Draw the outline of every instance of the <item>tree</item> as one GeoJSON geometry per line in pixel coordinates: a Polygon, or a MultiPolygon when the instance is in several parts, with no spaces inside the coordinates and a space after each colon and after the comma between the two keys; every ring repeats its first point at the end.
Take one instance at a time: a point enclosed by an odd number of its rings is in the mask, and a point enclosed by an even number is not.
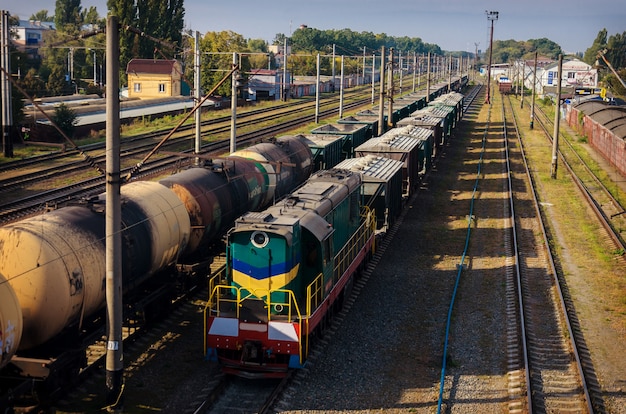
{"type": "Polygon", "coordinates": [[[247,42],[247,46],[250,51],[252,52],[256,52],[267,53],[268,51],[268,46],[266,42],[262,39],[249,39],[247,42]]]}
{"type": "Polygon", "coordinates": [[[597,58],[598,51],[599,51],[605,48],[607,43],[607,29],[601,29],[593,42],[592,46],[591,46],[585,51],[583,59],[586,63],[590,65],[594,65],[597,58]]]}
{"type": "Polygon", "coordinates": [[[69,90],[69,85],[66,79],[66,73],[62,65],[53,67],[49,76],[46,84],[46,88],[52,96],[56,96],[66,94],[69,90]]]}
{"type": "MultiPolygon", "coordinates": [[[[526,41],[508,40],[497,40],[493,42],[493,48],[492,59],[493,63],[507,63],[512,60],[525,59],[531,59],[537,51],[541,56],[546,56],[552,59],[557,59],[559,54],[563,54],[561,47],[554,42],[546,38],[540,39],[531,39],[526,41]]],[[[490,52],[488,48],[487,54],[490,52]]]]}
{"type": "Polygon", "coordinates": [[[45,95],[45,82],[38,76],[37,71],[33,68],[31,68],[20,82],[21,86],[25,91],[31,98],[41,97],[45,95]]]}
{"type": "Polygon", "coordinates": [[[53,116],[51,117],[53,122],[69,137],[72,138],[74,134],[75,127],[78,122],[77,116],[74,110],[63,103],[56,108],[53,116]]]}
{"type": "MultiPolygon", "coordinates": [[[[231,31],[223,31],[219,32],[207,32],[200,41],[200,49],[203,56],[206,55],[201,64],[201,86],[203,90],[210,91],[232,68],[232,52],[237,52],[242,53],[247,51],[247,43],[241,35],[231,31]]],[[[240,55],[240,61],[241,65],[240,70],[242,75],[249,72],[250,68],[250,64],[248,56],[240,55]]],[[[231,95],[231,84],[227,80],[215,93],[226,97],[231,95]]],[[[186,63],[186,68],[192,68],[194,64],[186,63]]],[[[193,56],[188,56],[189,60],[193,56]]]]}
{"type": "Polygon", "coordinates": [[[78,32],[80,30],[81,22],[81,4],[80,0],[56,0],[56,5],[55,10],[54,21],[57,31],[69,33],[73,34],[78,32]]]}
{"type": "Polygon", "coordinates": [[[613,94],[623,96],[626,92],[621,82],[600,56],[600,52],[618,74],[623,81],[626,71],[626,32],[619,34],[613,35],[607,38],[607,29],[602,29],[598,34],[592,46],[586,50],[584,57],[585,62],[594,66],[598,65],[600,79],[613,94]]]}
{"type": "Polygon", "coordinates": [[[44,9],[43,9],[31,15],[29,19],[30,20],[45,22],[49,22],[54,18],[48,15],[48,10],[44,9]]]}
{"type": "Polygon", "coordinates": [[[87,9],[83,9],[81,16],[81,20],[82,24],[86,24],[97,25],[105,28],[105,19],[100,18],[100,17],[95,6],[92,6],[87,9]]]}
{"type": "Polygon", "coordinates": [[[180,47],[182,40],[182,33],[184,25],[184,16],[185,12],[183,0],[172,0],[168,1],[156,0],[137,0],[132,2],[125,0],[108,0],[107,5],[112,14],[118,16],[119,22],[123,31],[120,35],[120,80],[123,85],[126,81],[125,69],[131,58],[154,58],[160,55],[169,59],[173,58],[175,50],[164,45],[161,41],[168,43],[175,47],[180,47]],[[147,34],[142,36],[138,32],[147,34]],[[158,39],[158,42],[151,39],[158,39]]]}
{"type": "Polygon", "coordinates": [[[626,31],[621,34],[616,34],[609,37],[606,48],[607,50],[605,55],[613,67],[617,70],[626,67],[626,31]]]}

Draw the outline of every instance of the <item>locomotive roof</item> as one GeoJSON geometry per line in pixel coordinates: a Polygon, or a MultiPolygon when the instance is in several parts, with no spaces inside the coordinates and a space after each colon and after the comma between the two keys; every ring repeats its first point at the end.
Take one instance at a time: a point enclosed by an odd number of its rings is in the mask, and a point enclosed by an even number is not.
{"type": "Polygon", "coordinates": [[[323,217],[348,194],[357,188],[361,183],[361,175],[349,170],[334,168],[330,170],[320,171],[313,175],[305,184],[288,196],[262,212],[248,212],[235,221],[235,228],[231,229],[231,233],[263,229],[265,231],[281,234],[286,238],[290,238],[293,226],[299,222],[300,226],[308,230],[320,241],[328,237],[334,230],[323,217]]]}

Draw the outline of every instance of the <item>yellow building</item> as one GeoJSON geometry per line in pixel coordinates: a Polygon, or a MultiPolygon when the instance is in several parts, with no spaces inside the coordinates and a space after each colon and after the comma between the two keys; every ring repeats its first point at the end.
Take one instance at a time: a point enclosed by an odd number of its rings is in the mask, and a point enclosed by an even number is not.
{"type": "Polygon", "coordinates": [[[153,59],[131,59],[127,65],[128,89],[128,94],[129,98],[151,99],[181,95],[181,87],[182,65],[177,60],[153,59]]]}

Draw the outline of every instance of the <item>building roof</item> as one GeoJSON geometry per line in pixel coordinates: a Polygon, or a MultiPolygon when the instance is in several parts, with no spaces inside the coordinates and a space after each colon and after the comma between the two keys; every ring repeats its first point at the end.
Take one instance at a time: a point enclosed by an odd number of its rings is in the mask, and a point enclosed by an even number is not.
{"type": "Polygon", "coordinates": [[[176,60],[156,59],[140,59],[136,58],[130,60],[127,65],[126,73],[134,73],[165,74],[170,74],[174,71],[174,66],[178,63],[176,60]]]}
{"type": "Polygon", "coordinates": [[[20,28],[33,29],[44,30],[55,29],[55,25],[54,22],[46,22],[31,20],[22,20],[20,19],[18,24],[16,27],[20,28]]]}
{"type": "Polygon", "coordinates": [[[622,106],[611,105],[606,102],[597,100],[587,100],[575,106],[577,110],[581,111],[594,120],[608,129],[617,136],[623,139],[626,139],[626,107],[622,106]]]}

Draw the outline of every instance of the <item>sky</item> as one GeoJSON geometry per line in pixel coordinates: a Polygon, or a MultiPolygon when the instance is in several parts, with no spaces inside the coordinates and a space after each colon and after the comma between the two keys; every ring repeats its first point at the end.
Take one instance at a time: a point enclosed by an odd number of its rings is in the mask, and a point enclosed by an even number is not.
{"type": "MultiPolygon", "coordinates": [[[[230,30],[248,39],[262,39],[271,43],[278,33],[289,35],[301,25],[322,30],[334,30],[349,29],[356,32],[384,33],[390,36],[420,38],[426,43],[437,44],[445,51],[485,51],[489,45],[491,24],[486,11],[498,11],[498,19],[493,21],[493,40],[511,40],[521,41],[544,38],[554,41],[567,53],[583,52],[592,45],[600,30],[607,29],[608,36],[626,32],[626,0],[373,0],[234,0],[228,1],[206,0],[185,0],[185,28],[201,32],[230,30]]],[[[56,0],[0,0],[0,8],[25,20],[38,11],[45,9],[50,15],[54,14],[56,0]]],[[[106,0],[81,0],[82,8],[94,6],[103,18],[107,13],[106,0]]]]}

